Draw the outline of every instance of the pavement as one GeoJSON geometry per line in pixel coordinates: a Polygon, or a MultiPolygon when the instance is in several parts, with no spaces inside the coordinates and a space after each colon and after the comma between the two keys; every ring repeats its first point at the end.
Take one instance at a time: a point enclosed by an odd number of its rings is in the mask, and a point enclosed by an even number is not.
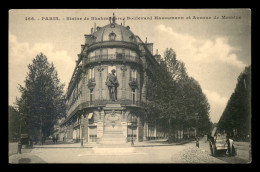
{"type": "Polygon", "coordinates": [[[128,143],[123,146],[111,145],[102,145],[94,143],[85,143],[83,148],[80,143],[66,143],[60,142],[57,144],[35,145],[30,151],[22,149],[22,154],[14,154],[10,153],[16,151],[10,151],[10,146],[9,146],[9,163],[13,164],[28,163],[99,163],[143,163],[189,163],[217,164],[230,163],[247,163],[246,158],[244,154],[247,150],[246,148],[248,145],[244,143],[237,143],[239,149],[238,151],[237,160],[232,157],[211,157],[208,141],[200,140],[200,147],[196,148],[195,141],[182,144],[175,144],[177,143],[170,144],[162,140],[158,140],[154,141],[150,141],[135,143],[134,147],[131,147],[131,143],[128,143]]]}

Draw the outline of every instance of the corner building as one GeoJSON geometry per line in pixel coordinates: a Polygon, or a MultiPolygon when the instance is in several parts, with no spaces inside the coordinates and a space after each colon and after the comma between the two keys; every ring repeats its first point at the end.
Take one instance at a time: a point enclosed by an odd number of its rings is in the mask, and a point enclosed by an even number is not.
{"type": "Polygon", "coordinates": [[[107,26],[102,27],[94,26],[91,30],[91,34],[85,36],[85,44],[81,46],[81,52],[78,56],[73,74],[67,90],[66,101],[66,117],[61,126],[61,136],[67,141],[79,142],[82,138],[86,142],[97,142],[101,144],[127,143],[133,137],[135,142],[139,142],[156,136],[156,128],[149,126],[145,119],[144,111],[146,100],[146,86],[148,81],[151,80],[154,67],[159,66],[156,58],[160,55],[153,55],[153,43],[144,42],[136,35],[132,33],[129,26],[120,25],[116,23],[116,19],[114,16],[107,26]],[[117,78],[118,84],[114,92],[116,99],[111,99],[110,93],[107,83],[109,75],[114,68],[114,74],[117,78]]]}

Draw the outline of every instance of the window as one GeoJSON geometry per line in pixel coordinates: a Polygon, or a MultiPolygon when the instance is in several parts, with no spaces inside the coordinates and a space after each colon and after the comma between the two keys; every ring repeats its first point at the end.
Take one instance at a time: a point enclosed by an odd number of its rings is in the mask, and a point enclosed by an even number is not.
{"type": "Polygon", "coordinates": [[[90,68],[92,69],[89,69],[89,74],[88,72],[89,76],[89,80],[91,81],[94,81],[95,80],[94,73],[94,68],[90,68]]]}
{"type": "Polygon", "coordinates": [[[115,59],[116,55],[116,49],[114,48],[109,48],[108,51],[108,58],[111,59],[115,59]]]}
{"type": "Polygon", "coordinates": [[[116,55],[117,59],[123,59],[124,53],[124,49],[120,48],[117,48],[116,51],[116,55]]]}
{"type": "Polygon", "coordinates": [[[103,48],[102,50],[101,48],[102,56],[103,59],[107,59],[108,57],[108,49],[107,48],[103,48]]]}
{"type": "Polygon", "coordinates": [[[97,135],[89,135],[89,140],[90,138],[89,142],[96,142],[97,140],[97,135]]]}
{"type": "Polygon", "coordinates": [[[132,104],[135,104],[135,89],[132,89],[132,104]]]}
{"type": "Polygon", "coordinates": [[[99,58],[101,54],[101,50],[99,49],[95,51],[95,57],[97,61],[98,59],[99,58]]]}
{"type": "Polygon", "coordinates": [[[129,49],[125,49],[125,54],[126,58],[129,58],[130,54],[130,50],[129,49]]]}
{"type": "Polygon", "coordinates": [[[89,53],[89,58],[90,60],[94,60],[95,56],[95,51],[93,51],[89,53]]]}
{"type": "Polygon", "coordinates": [[[109,39],[110,41],[114,41],[116,38],[116,34],[112,31],[109,35],[109,39]]]}
{"type": "Polygon", "coordinates": [[[95,126],[89,126],[89,142],[96,142],[97,136],[97,127],[95,126]]]}
{"type": "Polygon", "coordinates": [[[93,89],[90,89],[90,104],[94,103],[93,102],[93,96],[94,92],[93,94],[93,89]]]}
{"type": "Polygon", "coordinates": [[[136,52],[131,50],[130,51],[130,56],[135,57],[136,56],[136,52]]]}
{"type": "Polygon", "coordinates": [[[131,50],[130,51],[130,58],[129,59],[133,61],[135,60],[136,56],[136,52],[131,50]]]}
{"type": "Polygon", "coordinates": [[[137,74],[136,69],[131,69],[130,74],[130,80],[132,81],[136,81],[137,79],[137,74]]]}

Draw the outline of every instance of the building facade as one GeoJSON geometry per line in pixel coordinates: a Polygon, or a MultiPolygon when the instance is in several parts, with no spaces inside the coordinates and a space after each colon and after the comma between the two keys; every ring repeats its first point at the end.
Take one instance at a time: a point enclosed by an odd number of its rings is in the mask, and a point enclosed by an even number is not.
{"type": "Polygon", "coordinates": [[[153,55],[153,43],[143,42],[138,36],[133,34],[129,26],[121,25],[117,24],[115,16],[110,19],[110,23],[102,27],[94,26],[91,30],[91,34],[85,36],[85,44],[81,46],[81,52],[78,56],[73,74],[67,90],[66,99],[66,117],[61,125],[61,136],[67,141],[79,141],[82,139],[86,142],[113,143],[124,143],[128,141],[132,138],[138,142],[157,136],[155,127],[149,127],[144,116],[143,109],[144,111],[146,100],[146,85],[152,77],[154,68],[159,66],[156,60],[160,55],[153,55]]]}

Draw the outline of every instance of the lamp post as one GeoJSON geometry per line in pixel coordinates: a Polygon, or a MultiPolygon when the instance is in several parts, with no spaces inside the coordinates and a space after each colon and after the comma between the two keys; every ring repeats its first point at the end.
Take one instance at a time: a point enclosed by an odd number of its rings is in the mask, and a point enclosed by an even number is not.
{"type": "Polygon", "coordinates": [[[20,125],[19,128],[19,133],[18,146],[18,154],[19,154],[23,153],[21,151],[22,147],[21,138],[21,125],[22,117],[23,113],[20,113],[19,124],[20,125]]]}
{"type": "MultiPolygon", "coordinates": [[[[43,145],[43,139],[42,126],[42,113],[40,113],[40,137],[41,145],[43,145]]],[[[40,109],[44,109],[44,107],[40,107],[40,109]]]]}
{"type": "Polygon", "coordinates": [[[131,113],[131,119],[132,131],[131,144],[131,146],[134,146],[134,142],[133,133],[133,129],[134,125],[133,120],[133,115],[131,113]]]}
{"type": "Polygon", "coordinates": [[[81,117],[81,147],[84,147],[84,142],[83,144],[84,140],[84,124],[83,119],[85,118],[81,117]]]}

